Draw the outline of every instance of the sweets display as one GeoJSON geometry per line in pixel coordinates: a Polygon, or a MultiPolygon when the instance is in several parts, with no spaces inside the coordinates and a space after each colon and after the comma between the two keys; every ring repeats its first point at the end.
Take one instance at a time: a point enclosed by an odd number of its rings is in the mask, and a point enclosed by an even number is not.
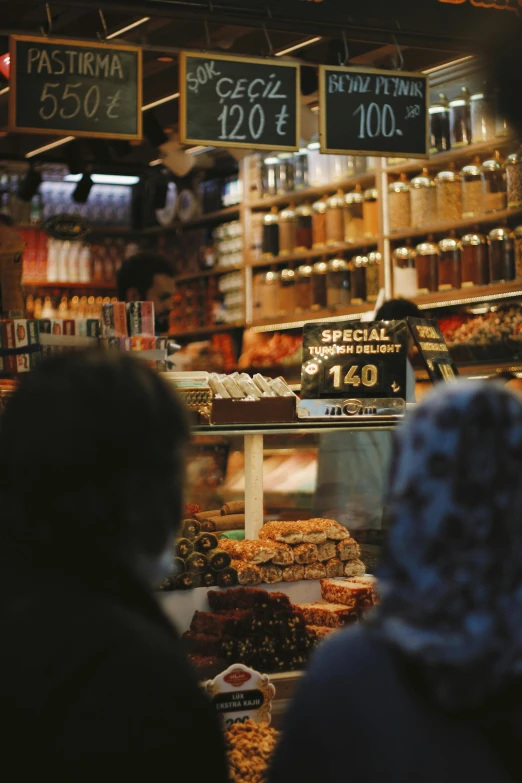
{"type": "Polygon", "coordinates": [[[249,719],[242,723],[235,723],[225,732],[225,737],[230,779],[232,783],[265,783],[268,779],[268,770],[271,758],[275,750],[278,740],[278,732],[266,724],[258,724],[249,719]]]}
{"type": "Polygon", "coordinates": [[[355,610],[361,610],[366,609],[374,605],[375,599],[375,588],[372,581],[353,581],[350,579],[326,579],[321,580],[321,595],[325,600],[344,605],[350,609],[355,610]]]}

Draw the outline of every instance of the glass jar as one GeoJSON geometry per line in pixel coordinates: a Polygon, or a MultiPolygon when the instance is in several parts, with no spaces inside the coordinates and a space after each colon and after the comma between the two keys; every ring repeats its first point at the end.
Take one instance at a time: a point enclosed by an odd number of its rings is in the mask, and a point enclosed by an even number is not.
{"type": "Polygon", "coordinates": [[[343,155],[328,155],[329,163],[329,178],[330,182],[339,182],[345,179],[347,176],[346,172],[347,168],[347,156],[343,155]]]}
{"type": "Polygon", "coordinates": [[[372,188],[365,191],[363,205],[363,219],[364,237],[374,237],[378,235],[379,231],[378,200],[378,191],[376,188],[372,188]]]}
{"type": "Polygon", "coordinates": [[[352,304],[358,305],[364,303],[366,300],[367,293],[366,288],[366,272],[368,264],[368,260],[366,256],[362,255],[358,255],[351,260],[350,265],[351,287],[352,304]]]}
{"type": "Polygon", "coordinates": [[[416,177],[412,179],[410,184],[411,216],[411,225],[413,228],[425,226],[436,221],[437,213],[437,197],[435,184],[428,175],[427,170],[424,169],[421,176],[416,177]]]}
{"type": "Polygon", "coordinates": [[[328,266],[326,262],[316,262],[312,268],[312,309],[323,309],[327,307],[327,276],[328,266]]]}
{"type": "Polygon", "coordinates": [[[307,264],[298,267],[296,271],[295,284],[296,310],[301,311],[307,311],[311,309],[313,303],[312,290],[312,266],[307,264]]]}
{"type": "Polygon", "coordinates": [[[280,162],[277,157],[267,157],[263,163],[262,171],[263,193],[263,197],[268,197],[278,195],[279,170],[280,162]]]}
{"type": "Polygon", "coordinates": [[[469,145],[472,140],[471,122],[470,101],[470,95],[468,89],[463,87],[459,98],[453,100],[449,102],[450,125],[451,146],[454,147],[469,145]]]}
{"type": "Polygon", "coordinates": [[[494,106],[486,93],[481,92],[470,96],[471,129],[472,141],[474,143],[486,142],[494,138],[495,134],[495,117],[494,106]]]}
{"type": "Polygon", "coordinates": [[[461,242],[461,281],[462,288],[478,285],[484,285],[489,283],[489,269],[488,248],[485,237],[479,234],[471,233],[462,237],[461,242]]]}
{"type": "Polygon", "coordinates": [[[380,252],[374,251],[367,254],[366,281],[366,298],[368,302],[376,302],[378,297],[380,288],[380,270],[382,258],[380,252]]]}
{"type": "Polygon", "coordinates": [[[438,245],[439,251],[438,282],[438,291],[444,291],[454,289],[460,289],[461,285],[461,252],[459,242],[453,237],[448,237],[441,240],[438,245]]]}
{"type": "Polygon", "coordinates": [[[330,246],[339,244],[344,241],[344,213],[345,197],[343,192],[340,189],[337,193],[329,198],[326,203],[326,243],[330,246]]]}
{"type": "Polygon", "coordinates": [[[344,217],[344,241],[348,243],[356,242],[364,237],[363,204],[363,195],[359,189],[347,194],[345,198],[344,217]]]}
{"type": "Polygon", "coordinates": [[[263,293],[265,274],[256,274],[253,278],[253,314],[254,320],[259,320],[263,318],[263,293]]]}
{"type": "Polygon", "coordinates": [[[506,183],[503,169],[497,157],[494,159],[484,161],[481,167],[482,191],[482,203],[483,211],[487,213],[506,209],[507,201],[506,183]]]}
{"type": "Polygon", "coordinates": [[[345,178],[349,178],[355,175],[356,166],[355,168],[356,161],[355,156],[351,155],[346,156],[346,163],[345,178]]]}
{"type": "Polygon", "coordinates": [[[293,252],[296,246],[296,240],[297,220],[294,208],[291,206],[279,213],[279,255],[287,255],[293,252]]]}
{"type": "Polygon", "coordinates": [[[308,173],[309,185],[313,187],[320,187],[328,182],[329,169],[328,166],[328,156],[320,153],[320,145],[317,141],[309,144],[307,148],[308,152],[308,173]]]}
{"type": "Polygon", "coordinates": [[[329,308],[333,308],[345,306],[350,303],[350,275],[347,262],[343,259],[333,259],[328,263],[327,282],[327,304],[329,308]]]}
{"type": "Polygon", "coordinates": [[[489,252],[490,282],[507,281],[514,280],[516,276],[515,253],[514,235],[508,228],[504,227],[492,229],[488,236],[489,252]]]}
{"type": "Polygon", "coordinates": [[[294,159],[292,153],[281,153],[278,155],[279,163],[278,194],[284,194],[294,190],[294,159]]]}
{"type": "Polygon", "coordinates": [[[262,244],[262,257],[267,258],[279,256],[279,216],[277,212],[277,208],[273,207],[270,212],[263,217],[262,244]]]}
{"type": "Polygon", "coordinates": [[[439,258],[437,246],[432,241],[419,244],[416,248],[416,256],[415,260],[417,275],[417,294],[425,294],[431,292],[436,292],[438,289],[438,270],[439,258]]]}
{"type": "Polygon", "coordinates": [[[390,232],[399,231],[409,228],[411,223],[410,186],[402,179],[389,185],[389,193],[388,197],[389,209],[389,228],[390,232]]]}
{"type": "Polygon", "coordinates": [[[367,160],[366,156],[362,155],[354,155],[354,175],[360,175],[366,173],[367,167],[367,160]]]}
{"type": "Polygon", "coordinates": [[[464,167],[461,171],[462,195],[462,218],[468,218],[482,214],[483,210],[481,171],[478,165],[472,164],[464,167]]]}
{"type": "Polygon", "coordinates": [[[308,187],[308,158],[306,149],[300,149],[294,158],[294,190],[301,190],[308,187]]]}
{"type": "Polygon", "coordinates": [[[326,197],[323,197],[322,199],[314,203],[312,209],[312,224],[313,246],[315,248],[321,248],[326,246],[326,197]]]}
{"type": "Polygon", "coordinates": [[[437,219],[441,222],[452,222],[461,220],[462,216],[462,193],[460,180],[457,174],[451,170],[439,172],[435,178],[437,199],[437,219]]]}
{"type": "Polygon", "coordinates": [[[518,151],[508,156],[505,163],[507,183],[507,200],[508,208],[517,208],[522,206],[522,151],[518,151]]]}
{"type": "Polygon", "coordinates": [[[393,253],[393,286],[394,296],[401,296],[408,298],[416,296],[417,292],[417,275],[415,263],[415,252],[412,248],[404,246],[395,249],[393,253]]]}
{"type": "Polygon", "coordinates": [[[445,94],[440,94],[438,102],[429,108],[430,134],[430,154],[447,151],[451,148],[450,129],[450,123],[448,103],[445,94]]]}
{"type": "Polygon", "coordinates": [[[306,203],[297,207],[295,211],[297,224],[296,227],[296,250],[301,250],[310,249],[313,243],[312,236],[312,208],[310,204],[306,203]]]}
{"type": "Polygon", "coordinates": [[[517,278],[522,278],[522,225],[515,227],[513,233],[514,237],[515,257],[515,269],[517,278]]]}
{"type": "Polygon", "coordinates": [[[296,305],[295,284],[295,271],[289,268],[281,270],[279,298],[279,311],[280,315],[290,315],[294,313],[296,305]]]}
{"type": "Polygon", "coordinates": [[[277,318],[279,314],[280,308],[279,295],[280,297],[280,274],[275,271],[270,271],[265,274],[262,289],[262,318],[277,318]]]}

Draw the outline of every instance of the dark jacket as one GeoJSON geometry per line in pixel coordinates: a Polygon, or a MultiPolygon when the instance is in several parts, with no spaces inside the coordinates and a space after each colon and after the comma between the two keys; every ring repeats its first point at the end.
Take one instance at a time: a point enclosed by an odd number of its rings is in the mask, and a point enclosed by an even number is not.
{"type": "Polygon", "coordinates": [[[118,783],[135,779],[160,780],[156,775],[167,773],[169,781],[202,780],[224,783],[227,779],[223,739],[209,701],[199,687],[181,647],[178,635],[145,587],[123,569],[96,566],[82,567],[79,563],[38,565],[32,570],[11,564],[0,569],[0,699],[4,721],[0,742],[3,770],[11,768],[18,772],[10,780],[29,780],[29,772],[48,773],[51,779],[77,781],[95,773],[94,783],[115,772],[118,783]]]}
{"type": "MultiPolygon", "coordinates": [[[[500,731],[500,748],[491,744],[489,732],[478,726],[472,716],[450,716],[439,711],[423,692],[417,673],[393,655],[390,649],[363,630],[345,630],[323,645],[314,659],[286,719],[286,728],[275,758],[270,779],[271,783],[294,781],[301,783],[342,783],[382,783],[505,783],[510,779],[502,768],[507,755],[517,750],[520,744],[500,731]]],[[[512,778],[520,781],[522,774],[512,778]]]]}

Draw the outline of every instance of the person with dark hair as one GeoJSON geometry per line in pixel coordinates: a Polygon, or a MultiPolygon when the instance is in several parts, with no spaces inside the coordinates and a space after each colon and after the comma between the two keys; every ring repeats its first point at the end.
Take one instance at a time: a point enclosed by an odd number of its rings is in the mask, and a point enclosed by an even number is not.
{"type": "Polygon", "coordinates": [[[171,571],[173,540],[180,520],[184,479],[184,450],[189,431],[184,409],[164,380],[137,360],[125,355],[78,353],[49,359],[24,377],[0,420],[0,614],[1,624],[0,673],[4,725],[1,750],[5,769],[16,769],[16,780],[29,780],[28,773],[47,771],[56,780],[84,780],[89,774],[117,771],[117,780],[134,780],[146,770],[146,780],[173,768],[176,779],[206,779],[225,783],[227,776],[224,746],[214,710],[198,685],[175,631],[150,590],[171,571]]]}
{"type": "Polygon", "coordinates": [[[390,479],[389,510],[391,521],[387,550],[379,572],[381,603],[360,627],[340,632],[320,648],[293,704],[272,771],[271,783],[287,782],[289,769],[299,783],[332,783],[347,775],[353,781],[403,783],[457,783],[461,781],[505,783],[522,779],[519,749],[522,732],[522,405],[518,397],[497,384],[460,381],[438,387],[406,421],[398,434],[390,479]],[[347,741],[354,752],[347,756],[347,741]]]}
{"type": "Polygon", "coordinates": [[[124,262],[117,275],[118,300],[127,302],[136,301],[150,301],[154,303],[156,332],[161,333],[168,333],[169,323],[169,316],[173,309],[173,296],[176,289],[173,269],[166,259],[156,253],[148,252],[141,252],[131,257],[124,262]]]}
{"type": "Polygon", "coordinates": [[[419,318],[423,318],[422,313],[416,304],[410,300],[402,298],[394,298],[384,302],[374,315],[374,321],[384,320],[382,321],[402,320],[408,317],[419,318]]]}

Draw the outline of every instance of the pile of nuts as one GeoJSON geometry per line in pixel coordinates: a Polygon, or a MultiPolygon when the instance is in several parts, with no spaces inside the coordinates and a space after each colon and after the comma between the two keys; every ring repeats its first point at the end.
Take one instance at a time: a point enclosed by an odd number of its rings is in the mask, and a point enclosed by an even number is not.
{"type": "Polygon", "coordinates": [[[266,783],[269,765],[278,740],[278,732],[269,726],[256,724],[252,720],[248,720],[243,723],[235,723],[227,730],[225,735],[229,768],[230,779],[232,783],[266,783]]]}

